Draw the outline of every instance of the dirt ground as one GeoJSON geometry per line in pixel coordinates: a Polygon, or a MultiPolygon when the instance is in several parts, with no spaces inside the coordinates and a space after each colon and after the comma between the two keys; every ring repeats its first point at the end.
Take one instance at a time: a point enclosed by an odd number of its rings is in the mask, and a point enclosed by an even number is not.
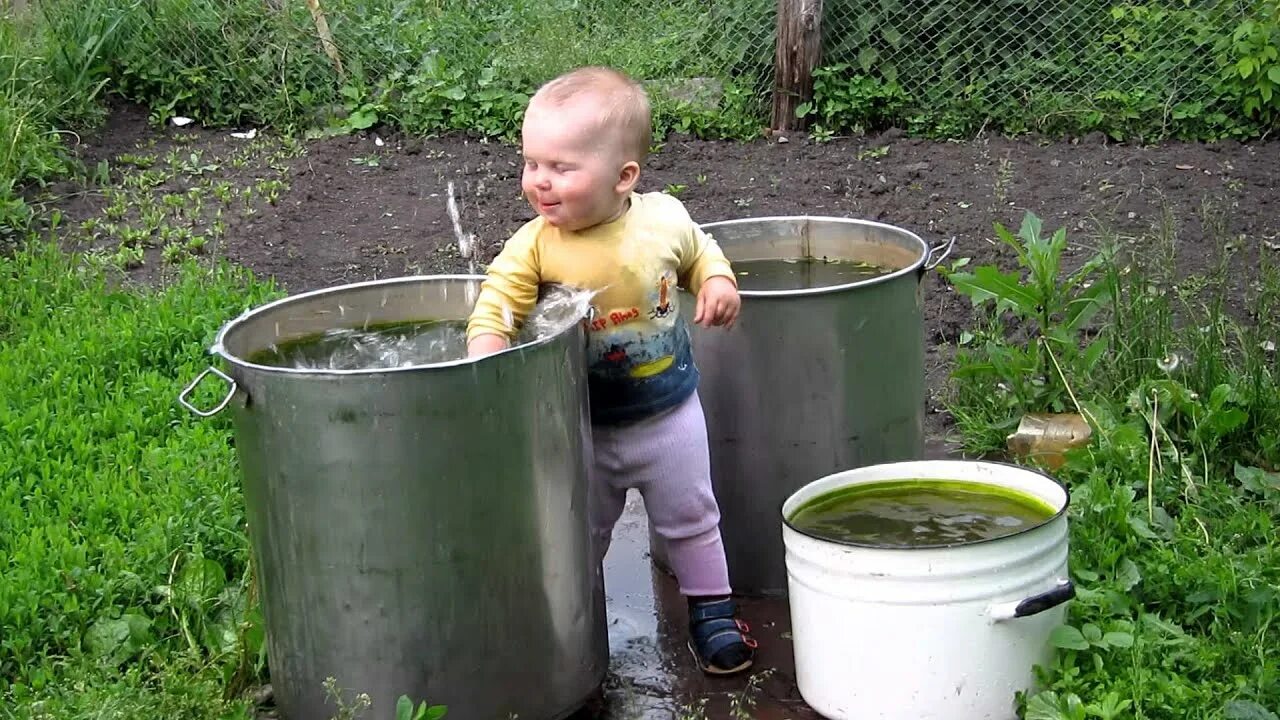
{"type": "MultiPolygon", "coordinates": [[[[777,215],[828,215],[876,220],[910,229],[931,244],[955,237],[952,257],[1012,267],[1012,252],[994,242],[993,221],[1016,229],[1025,210],[1042,216],[1047,231],[1066,226],[1077,259],[1106,232],[1136,240],[1170,223],[1178,236],[1179,271],[1192,273],[1210,266],[1225,243],[1235,248],[1231,293],[1238,305],[1263,253],[1280,260],[1280,142],[1146,145],[1113,144],[1098,136],[1056,141],[987,137],[965,142],[930,142],[891,131],[879,136],[846,138],[819,145],[799,135],[740,144],[671,137],[647,163],[641,189],[675,191],[699,222],[777,215]]],[[[455,185],[463,229],[477,238],[479,261],[488,261],[532,212],[519,195],[520,156],[514,147],[459,137],[430,139],[370,134],[314,142],[284,170],[289,188],[274,206],[262,205],[252,217],[235,216],[215,251],[296,292],[379,277],[466,271],[446,209],[447,185],[455,185]]],[[[727,716],[727,700],[742,689],[745,680],[706,681],[690,669],[683,643],[683,612],[669,580],[648,570],[643,514],[633,506],[624,520],[608,568],[615,674],[610,683],[610,717],[670,717],[679,710],[676,698],[711,697],[710,716],[727,716]]],[[[938,398],[945,388],[951,346],[971,317],[967,301],[948,291],[937,272],[925,276],[928,407],[927,431],[935,448],[949,427],[938,398]]],[[[765,650],[759,667],[778,669],[761,683],[758,717],[806,717],[791,676],[785,602],[751,601],[743,614],[756,626],[765,650]]],[[[128,152],[141,138],[161,136],[160,151],[175,131],[145,128],[145,114],[125,107],[99,137],[86,139],[83,154],[91,160],[128,152]]],[[[93,196],[78,196],[63,203],[72,221],[97,210],[93,196]]],[[[227,143],[227,131],[196,131],[209,148],[227,143]]]]}
{"type": "MultiPolygon", "coordinates": [[[[911,138],[894,129],[877,136],[842,138],[820,145],[800,135],[741,144],[670,137],[647,162],[640,189],[675,191],[698,222],[781,215],[827,215],[875,220],[909,229],[931,244],[955,237],[952,257],[1013,267],[1012,251],[994,241],[995,221],[1015,230],[1027,210],[1043,218],[1046,232],[1065,226],[1076,259],[1108,232],[1139,243],[1164,224],[1178,234],[1179,271],[1192,273],[1210,266],[1225,243],[1234,249],[1232,294],[1238,306],[1263,253],[1280,258],[1280,142],[1137,145],[1113,144],[1100,134],[1069,140],[987,137],[965,142],[937,142],[911,138]]],[[[487,263],[510,234],[534,214],[519,194],[520,157],[516,147],[460,137],[424,138],[372,133],[313,142],[283,170],[289,188],[274,206],[262,202],[253,216],[234,215],[214,250],[295,292],[381,277],[466,271],[446,209],[447,186],[453,183],[464,231],[476,237],[476,260],[487,263]]],[[[940,274],[925,276],[928,407],[927,431],[936,442],[949,425],[938,400],[946,382],[951,347],[971,317],[968,301],[949,291],[940,274]]],[[[140,140],[157,138],[156,154],[173,147],[172,139],[181,133],[199,138],[179,150],[206,149],[210,157],[236,143],[227,130],[148,128],[143,109],[119,107],[103,131],[86,140],[80,151],[89,163],[135,150],[140,140]]],[[[101,199],[86,193],[63,204],[73,222],[101,209],[101,199]]],[[[252,183],[256,171],[221,169],[230,180],[252,183]]]]}

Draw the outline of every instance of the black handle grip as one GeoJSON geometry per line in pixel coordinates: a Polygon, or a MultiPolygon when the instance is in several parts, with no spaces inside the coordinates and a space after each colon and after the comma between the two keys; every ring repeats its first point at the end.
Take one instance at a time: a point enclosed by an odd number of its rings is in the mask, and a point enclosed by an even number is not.
{"type": "Polygon", "coordinates": [[[1072,581],[1066,580],[1054,588],[1041,594],[1026,598],[1017,605],[1014,615],[1015,618],[1027,617],[1044,611],[1062,604],[1074,598],[1076,594],[1075,586],[1072,581]]]}

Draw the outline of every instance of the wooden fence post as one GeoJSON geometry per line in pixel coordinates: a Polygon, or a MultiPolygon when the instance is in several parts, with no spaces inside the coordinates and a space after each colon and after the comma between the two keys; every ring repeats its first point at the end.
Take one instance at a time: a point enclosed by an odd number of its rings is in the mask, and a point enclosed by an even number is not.
{"type": "Polygon", "coordinates": [[[320,5],[319,0],[307,0],[308,6],[312,15],[322,47],[334,65],[335,69],[340,80],[346,77],[338,50],[331,33],[323,10],[320,5]]]}
{"type": "Polygon", "coordinates": [[[777,26],[775,61],[775,79],[772,108],[772,128],[776,131],[786,131],[805,128],[805,119],[795,117],[795,108],[812,99],[813,85],[812,72],[820,62],[822,46],[821,27],[823,12],[823,0],[777,0],[777,26]]]}

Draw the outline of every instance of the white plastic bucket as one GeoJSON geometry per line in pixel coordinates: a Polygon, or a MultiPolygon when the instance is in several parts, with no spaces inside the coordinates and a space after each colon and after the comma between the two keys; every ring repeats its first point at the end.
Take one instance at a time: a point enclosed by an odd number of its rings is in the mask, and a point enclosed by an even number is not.
{"type": "Polygon", "coordinates": [[[797,685],[806,703],[823,716],[835,720],[1001,720],[1015,718],[1015,693],[1034,688],[1034,666],[1052,660],[1051,631],[1064,621],[1065,604],[1075,593],[1067,573],[1067,491],[1054,480],[1036,471],[999,463],[960,461],[913,461],[868,466],[827,476],[798,490],[782,505],[783,529],[797,685]],[[1013,489],[1041,499],[1057,511],[1048,521],[1001,538],[949,546],[880,548],[820,539],[798,530],[789,523],[793,513],[811,499],[853,485],[909,478],[979,483],[1013,489]]]}

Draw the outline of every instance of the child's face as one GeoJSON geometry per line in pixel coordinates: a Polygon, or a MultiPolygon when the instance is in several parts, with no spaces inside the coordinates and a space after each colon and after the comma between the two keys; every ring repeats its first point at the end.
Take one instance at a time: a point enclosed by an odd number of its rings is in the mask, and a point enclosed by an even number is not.
{"type": "Polygon", "coordinates": [[[552,225],[571,231],[582,230],[615,218],[621,211],[630,185],[623,180],[624,161],[616,131],[600,128],[595,109],[587,98],[553,106],[534,101],[527,110],[523,124],[522,149],[525,161],[522,177],[522,191],[535,210],[552,225]]]}

